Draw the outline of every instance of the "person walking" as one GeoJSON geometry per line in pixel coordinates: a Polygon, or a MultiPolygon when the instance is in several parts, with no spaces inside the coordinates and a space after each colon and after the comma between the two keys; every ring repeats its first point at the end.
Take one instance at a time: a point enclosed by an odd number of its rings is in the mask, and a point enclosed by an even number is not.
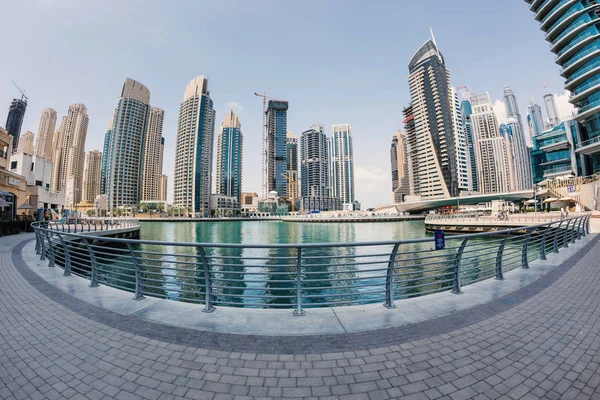
{"type": "Polygon", "coordinates": [[[565,210],[564,206],[561,206],[561,219],[564,219],[565,217],[565,210]]]}

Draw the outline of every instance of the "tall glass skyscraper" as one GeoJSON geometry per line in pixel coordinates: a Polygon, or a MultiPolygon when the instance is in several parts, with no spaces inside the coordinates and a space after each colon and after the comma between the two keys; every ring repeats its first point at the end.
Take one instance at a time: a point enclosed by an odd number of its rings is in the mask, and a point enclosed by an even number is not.
{"type": "Polygon", "coordinates": [[[113,126],[105,134],[106,153],[105,189],[108,196],[108,206],[110,211],[122,206],[132,206],[138,203],[141,198],[143,167],[143,152],[148,126],[148,120],[150,112],[150,91],[143,84],[128,78],[123,85],[119,101],[112,118],[113,126]]]}
{"type": "Polygon", "coordinates": [[[406,132],[397,131],[393,136],[390,150],[392,181],[392,203],[402,203],[405,196],[410,194],[410,189],[408,169],[407,142],[406,132]]]}
{"type": "Polygon", "coordinates": [[[196,217],[210,217],[210,198],[212,186],[212,167],[214,136],[215,112],[208,88],[208,79],[201,75],[190,81],[186,88],[180,108],[177,132],[177,139],[174,174],[174,206],[186,209],[196,217]]]}
{"type": "Polygon", "coordinates": [[[550,93],[546,93],[544,96],[544,102],[546,110],[548,117],[548,128],[551,128],[560,125],[560,119],[559,114],[554,95],[550,93]]]}
{"type": "Polygon", "coordinates": [[[323,130],[323,126],[319,124],[314,124],[311,128],[302,133],[300,140],[301,150],[301,195],[305,197],[309,196],[314,197],[330,197],[330,192],[329,157],[327,143],[327,138],[323,130]]]}
{"type": "Polygon", "coordinates": [[[462,118],[465,140],[466,140],[468,157],[469,157],[472,189],[474,191],[479,191],[478,180],[478,175],[475,151],[475,147],[471,117],[472,109],[469,96],[469,99],[462,100],[460,108],[462,118]]]}
{"type": "Polygon", "coordinates": [[[338,198],[344,203],[354,203],[355,199],[354,176],[353,145],[350,125],[345,124],[341,125],[332,125],[332,135],[329,141],[329,146],[331,165],[330,171],[331,177],[332,195],[338,198]]]}
{"type": "Polygon", "coordinates": [[[544,130],[544,122],[542,114],[542,110],[540,106],[534,102],[533,98],[530,103],[527,107],[528,112],[527,119],[530,137],[533,142],[533,138],[541,134],[544,130]]]}
{"type": "Polygon", "coordinates": [[[298,170],[299,153],[298,148],[298,138],[293,135],[289,130],[286,135],[287,159],[287,169],[286,174],[294,183],[293,185],[288,179],[286,197],[296,199],[300,197],[300,186],[298,170]]]}
{"type": "Polygon", "coordinates": [[[418,170],[413,171],[415,184],[419,186],[416,191],[424,198],[445,198],[459,195],[459,169],[457,163],[455,135],[455,97],[453,89],[450,85],[450,74],[445,65],[444,59],[433,38],[420,47],[409,62],[409,86],[415,126],[415,133],[417,146],[418,170]]]}
{"type": "Polygon", "coordinates": [[[514,167],[514,185],[513,190],[522,191],[532,189],[533,183],[531,173],[531,159],[527,145],[528,141],[525,134],[522,121],[517,102],[516,97],[510,87],[506,86],[504,90],[504,102],[506,107],[508,120],[506,126],[510,133],[509,137],[510,141],[511,151],[513,156],[512,163],[514,167]]]}
{"type": "Polygon", "coordinates": [[[588,156],[586,160],[586,169],[590,172],[600,171],[600,3],[595,0],[525,0],[529,5],[530,10],[535,13],[535,18],[540,24],[540,29],[546,33],[545,39],[551,44],[551,51],[556,54],[556,63],[561,66],[560,74],[566,79],[565,88],[572,93],[569,100],[577,109],[576,119],[584,126],[582,142],[576,144],[576,152],[588,156]]]}
{"type": "Polygon", "coordinates": [[[218,194],[236,197],[239,203],[241,201],[242,179],[243,141],[240,122],[236,114],[231,109],[222,123],[217,142],[216,190],[218,194]]]}
{"type": "Polygon", "coordinates": [[[13,141],[12,152],[15,153],[18,148],[20,134],[25,113],[27,106],[27,100],[22,98],[23,99],[13,99],[13,100],[10,106],[5,128],[9,135],[13,135],[13,141]]]}
{"type": "Polygon", "coordinates": [[[267,134],[265,146],[266,156],[266,166],[264,166],[264,178],[266,182],[265,188],[267,192],[262,194],[265,196],[272,191],[276,191],[280,196],[287,194],[287,179],[283,176],[286,172],[287,164],[287,150],[286,146],[288,102],[279,100],[269,100],[266,115],[266,125],[267,134]]]}

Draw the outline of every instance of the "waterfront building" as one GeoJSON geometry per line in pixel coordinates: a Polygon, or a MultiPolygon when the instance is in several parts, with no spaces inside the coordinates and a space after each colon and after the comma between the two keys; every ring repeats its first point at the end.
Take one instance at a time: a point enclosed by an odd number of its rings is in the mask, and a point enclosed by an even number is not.
{"type": "MultiPolygon", "coordinates": [[[[110,211],[122,207],[130,207],[136,205],[141,200],[144,154],[143,154],[145,138],[148,133],[150,108],[150,91],[142,84],[128,77],[123,85],[119,100],[112,118],[113,125],[107,132],[105,136],[105,143],[107,142],[105,170],[105,190],[108,197],[108,206],[110,211]]],[[[155,123],[160,123],[159,133],[162,131],[162,118],[155,123]]]]}
{"type": "MultiPolygon", "coordinates": [[[[108,159],[109,148],[111,141],[111,137],[114,124],[114,118],[115,112],[112,117],[108,124],[107,130],[105,134],[103,146],[101,166],[100,192],[100,194],[105,195],[107,194],[107,187],[108,159]]],[[[108,196],[107,199],[108,202],[108,196]]]]}
{"type": "Polygon", "coordinates": [[[34,133],[30,131],[25,131],[21,136],[19,142],[17,152],[20,153],[24,153],[30,155],[34,155],[34,133]]]}
{"type": "Polygon", "coordinates": [[[282,197],[287,191],[288,180],[283,176],[286,172],[287,166],[287,149],[286,145],[287,125],[287,112],[289,105],[287,101],[277,100],[269,100],[266,115],[266,138],[265,149],[266,153],[263,168],[264,175],[263,180],[263,198],[272,191],[276,191],[282,197]]]}
{"type": "Polygon", "coordinates": [[[56,128],[57,112],[51,108],[47,108],[42,113],[36,138],[36,142],[34,154],[43,158],[51,162],[53,158],[53,147],[52,147],[55,128],[56,128]]]}
{"type": "Polygon", "coordinates": [[[237,217],[241,216],[241,208],[240,204],[239,197],[220,194],[211,194],[210,199],[210,204],[211,216],[216,217],[237,217]]]}
{"type": "Polygon", "coordinates": [[[355,199],[354,174],[353,145],[350,125],[346,124],[332,126],[332,135],[328,142],[329,146],[329,156],[331,164],[330,169],[330,184],[332,189],[331,194],[332,196],[340,199],[344,203],[354,203],[355,199]]]}
{"type": "Polygon", "coordinates": [[[475,147],[471,117],[472,111],[470,100],[470,91],[469,93],[469,97],[462,100],[460,108],[462,119],[465,140],[466,142],[468,159],[470,166],[470,172],[471,176],[470,179],[473,191],[476,192],[479,190],[477,164],[475,152],[475,147]]]}
{"type": "Polygon", "coordinates": [[[162,174],[164,143],[164,139],[162,136],[162,132],[164,117],[164,110],[152,106],[149,113],[146,134],[144,139],[142,185],[141,201],[147,202],[160,200],[160,181],[162,174]]]}
{"type": "Polygon", "coordinates": [[[533,174],[533,182],[536,184],[547,179],[566,178],[585,176],[590,172],[586,170],[585,155],[576,152],[577,145],[581,142],[582,137],[581,126],[576,120],[566,120],[557,126],[547,130],[534,138],[534,145],[531,151],[533,174]]]}
{"type": "Polygon", "coordinates": [[[102,154],[99,150],[93,150],[88,153],[86,158],[84,180],[83,197],[83,201],[89,204],[94,204],[95,199],[100,193],[100,180],[101,176],[102,154]]]}
{"type": "Polygon", "coordinates": [[[10,106],[5,128],[9,135],[13,136],[12,149],[13,153],[17,152],[22,125],[27,106],[27,100],[24,96],[20,99],[13,99],[10,106]]]}
{"type": "Polygon", "coordinates": [[[293,135],[289,130],[286,135],[287,161],[287,166],[286,175],[289,179],[287,181],[287,189],[285,196],[291,199],[298,199],[300,196],[300,184],[298,170],[298,163],[299,159],[298,152],[298,138],[293,135]]]}
{"type": "Polygon", "coordinates": [[[420,187],[417,180],[419,168],[419,164],[417,140],[416,130],[413,109],[412,105],[408,105],[403,111],[404,120],[403,120],[406,142],[406,157],[409,191],[410,196],[416,196],[420,195],[420,187]]]}
{"type": "Polygon", "coordinates": [[[540,106],[534,102],[533,98],[530,103],[527,107],[528,113],[527,118],[529,134],[531,139],[536,136],[540,134],[544,131],[544,122],[542,114],[542,110],[540,106]]]}
{"type": "MultiPolygon", "coordinates": [[[[18,152],[10,156],[10,172],[17,176],[23,177],[25,181],[25,188],[26,198],[20,200],[26,202],[36,210],[40,208],[46,209],[50,208],[54,209],[58,209],[65,205],[65,197],[63,193],[50,190],[50,184],[52,167],[52,163],[42,157],[22,152],[18,152]]],[[[15,184],[19,186],[20,181],[11,177],[8,181],[9,185],[15,184]]],[[[18,143],[21,145],[22,141],[18,143]]]]}
{"type": "Polygon", "coordinates": [[[392,203],[403,203],[405,195],[411,195],[410,190],[408,168],[407,143],[407,134],[398,130],[393,136],[390,152],[391,161],[392,191],[392,203]]]}
{"type": "Polygon", "coordinates": [[[187,209],[196,217],[210,217],[210,199],[212,183],[212,166],[214,135],[215,111],[208,87],[208,79],[202,75],[191,80],[187,85],[180,108],[178,123],[174,175],[174,207],[187,209]]]}
{"type": "Polygon", "coordinates": [[[52,189],[67,194],[67,183],[70,182],[71,190],[71,202],[68,204],[76,204],[81,202],[84,170],[85,148],[89,119],[85,105],[81,104],[74,104],[69,107],[67,115],[63,119],[55,135],[56,143],[53,163],[52,180],[52,189]]]}
{"type": "Polygon", "coordinates": [[[497,119],[493,109],[489,94],[485,93],[480,95],[474,95],[471,99],[472,112],[471,116],[477,164],[479,192],[483,194],[503,193],[512,191],[511,187],[512,179],[510,161],[512,156],[509,152],[510,148],[507,144],[505,139],[500,134],[497,119]]]}
{"type": "Polygon", "coordinates": [[[472,166],[468,151],[468,144],[464,129],[463,120],[457,94],[453,88],[451,88],[451,97],[454,101],[452,109],[453,121],[453,126],[455,149],[456,164],[457,170],[458,188],[459,192],[464,191],[473,192],[472,171],[472,166]]]}
{"type": "Polygon", "coordinates": [[[582,141],[576,144],[576,153],[584,155],[586,169],[593,173],[600,170],[600,28],[600,3],[593,0],[573,0],[569,1],[543,0],[525,0],[536,19],[540,24],[540,29],[545,32],[545,38],[550,44],[550,49],[556,56],[556,63],[561,66],[560,73],[566,80],[564,88],[572,93],[568,101],[578,109],[575,119],[582,124],[582,141]]]}
{"type": "Polygon", "coordinates": [[[167,175],[162,174],[160,178],[159,185],[159,200],[163,202],[167,202],[168,179],[167,175]]]}
{"type": "Polygon", "coordinates": [[[226,116],[221,126],[218,137],[217,144],[216,189],[219,195],[235,198],[239,206],[241,200],[242,182],[243,144],[243,137],[241,129],[241,125],[238,116],[231,110],[226,116]]]}
{"type": "Polygon", "coordinates": [[[445,65],[444,59],[432,37],[414,54],[409,63],[409,85],[414,122],[415,122],[416,150],[418,169],[414,170],[415,175],[414,182],[418,187],[417,191],[424,198],[446,198],[459,195],[459,169],[457,163],[456,149],[455,114],[455,95],[450,83],[450,74],[445,65]]]}
{"type": "Polygon", "coordinates": [[[560,118],[558,110],[554,96],[550,93],[546,93],[544,96],[544,102],[546,110],[548,117],[548,127],[551,128],[556,126],[560,124],[560,118]]]}

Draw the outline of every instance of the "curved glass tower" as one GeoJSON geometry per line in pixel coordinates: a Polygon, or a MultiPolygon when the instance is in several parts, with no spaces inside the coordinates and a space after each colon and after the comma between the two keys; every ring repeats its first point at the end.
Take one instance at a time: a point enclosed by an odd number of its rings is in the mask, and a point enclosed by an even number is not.
{"type": "Polygon", "coordinates": [[[570,102],[578,109],[576,119],[585,126],[581,143],[576,144],[576,152],[588,156],[590,172],[600,171],[600,2],[593,0],[525,0],[529,5],[531,11],[535,13],[535,19],[540,22],[540,27],[546,34],[546,40],[550,42],[552,52],[556,54],[556,63],[561,66],[561,75],[566,79],[565,88],[571,92],[570,102]]]}

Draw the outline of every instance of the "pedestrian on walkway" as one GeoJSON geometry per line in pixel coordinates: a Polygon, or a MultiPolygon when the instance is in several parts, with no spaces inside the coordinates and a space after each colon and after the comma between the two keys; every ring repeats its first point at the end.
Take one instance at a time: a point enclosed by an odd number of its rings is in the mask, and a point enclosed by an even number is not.
{"type": "Polygon", "coordinates": [[[564,219],[565,217],[565,210],[564,206],[561,206],[561,219],[564,219]]]}

